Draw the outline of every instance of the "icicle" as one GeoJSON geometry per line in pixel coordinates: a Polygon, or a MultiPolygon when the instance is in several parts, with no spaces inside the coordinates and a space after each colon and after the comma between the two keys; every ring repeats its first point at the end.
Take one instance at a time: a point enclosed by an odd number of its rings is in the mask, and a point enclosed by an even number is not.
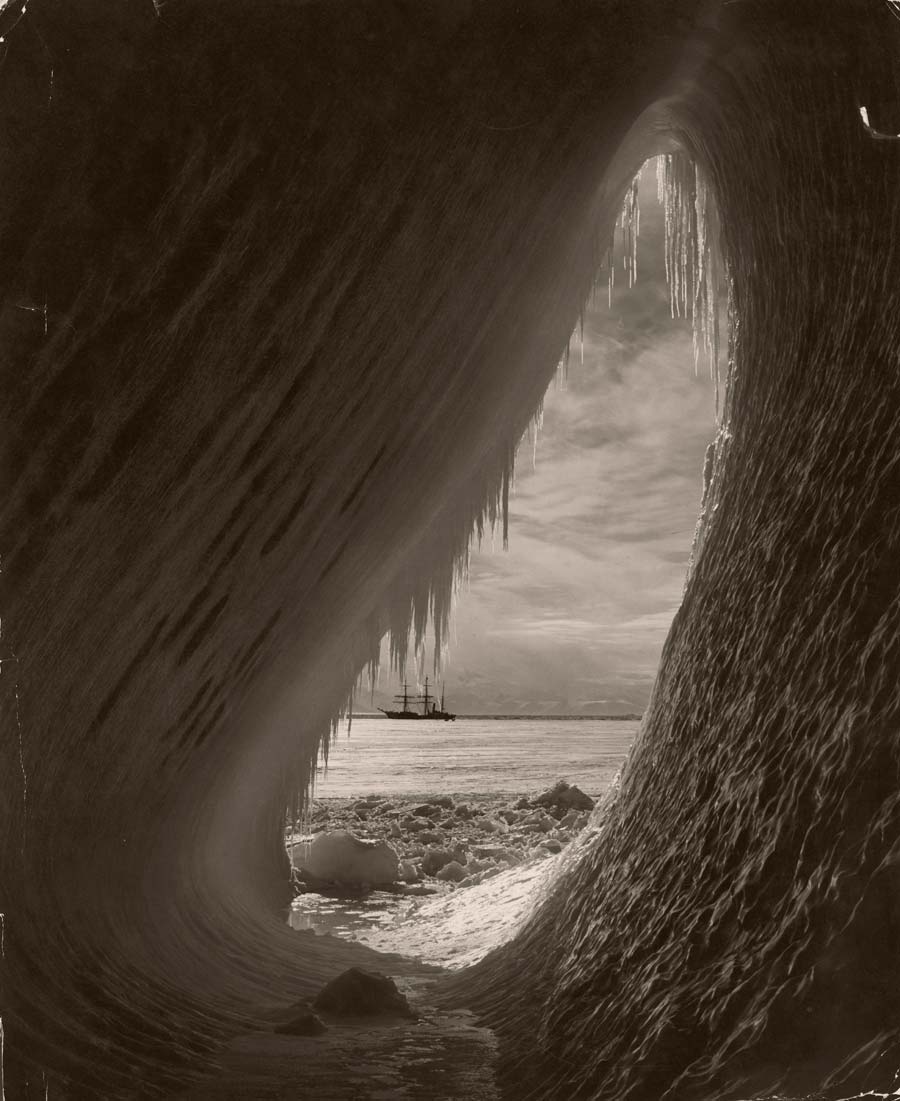
{"type": "Polygon", "coordinates": [[[502,506],[503,544],[503,549],[508,551],[509,539],[509,492],[513,463],[513,457],[509,456],[503,475],[502,506]]]}
{"type": "Polygon", "coordinates": [[[543,423],[543,411],[544,407],[542,398],[537,410],[532,417],[529,423],[528,431],[532,444],[532,470],[536,470],[536,453],[539,434],[542,429],[543,423]]]}
{"type": "Polygon", "coordinates": [[[633,287],[637,278],[637,247],[639,232],[639,188],[642,171],[638,171],[631,183],[624,199],[621,217],[621,222],[623,230],[623,268],[627,275],[629,288],[633,287]]]}
{"type": "Polygon", "coordinates": [[[708,357],[710,374],[716,381],[718,412],[718,354],[719,334],[718,301],[719,286],[717,224],[713,200],[708,184],[700,169],[683,153],[663,155],[658,162],[658,193],[664,205],[665,227],[665,269],[669,288],[670,310],[673,317],[691,317],[695,372],[698,371],[701,348],[708,357]]]}

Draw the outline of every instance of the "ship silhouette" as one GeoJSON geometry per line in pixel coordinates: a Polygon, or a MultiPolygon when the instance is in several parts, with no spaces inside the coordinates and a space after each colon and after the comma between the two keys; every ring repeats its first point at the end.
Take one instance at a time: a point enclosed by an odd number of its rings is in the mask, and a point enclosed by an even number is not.
{"type": "Polygon", "coordinates": [[[395,701],[403,703],[402,710],[395,710],[377,709],[390,718],[408,720],[437,720],[450,721],[455,720],[456,715],[445,710],[444,691],[442,686],[440,708],[436,706],[429,691],[429,678],[426,676],[424,692],[420,695],[416,694],[410,695],[407,681],[402,684],[403,692],[394,697],[395,701]],[[422,703],[422,711],[417,711],[410,707],[410,703],[422,703]]]}

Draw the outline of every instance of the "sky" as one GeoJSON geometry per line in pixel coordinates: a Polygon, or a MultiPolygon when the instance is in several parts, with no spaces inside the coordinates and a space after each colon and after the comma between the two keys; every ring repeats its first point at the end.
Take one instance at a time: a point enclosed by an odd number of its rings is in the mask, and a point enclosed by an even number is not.
{"type": "MultiPolygon", "coordinates": [[[[611,310],[605,294],[585,313],[583,365],[578,335],[573,341],[567,376],[550,384],[532,467],[532,446],[526,439],[517,455],[515,491],[510,500],[509,548],[504,552],[500,535],[472,555],[469,580],[460,592],[451,629],[450,653],[443,670],[448,709],[461,714],[639,714],[646,705],[666,634],[680,601],[701,495],[704,452],[715,433],[715,393],[704,361],[695,375],[690,323],[670,318],[663,257],[663,211],[656,199],[656,169],[650,164],[642,171],[638,282],[629,290],[620,267],[611,310]]],[[[385,660],[374,704],[382,707],[397,686],[385,660]]]]}

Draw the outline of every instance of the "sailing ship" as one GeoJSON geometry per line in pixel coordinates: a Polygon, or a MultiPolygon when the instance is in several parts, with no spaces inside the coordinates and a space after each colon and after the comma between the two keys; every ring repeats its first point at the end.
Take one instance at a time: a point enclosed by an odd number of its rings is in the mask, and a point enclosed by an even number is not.
{"type": "Polygon", "coordinates": [[[449,721],[455,720],[456,715],[445,710],[444,690],[443,685],[439,708],[435,703],[432,695],[429,691],[429,678],[426,677],[424,693],[420,695],[410,695],[408,683],[404,682],[402,686],[403,692],[394,697],[395,701],[403,704],[402,710],[387,710],[379,708],[386,716],[393,719],[414,720],[421,720],[425,719],[449,721]],[[422,712],[413,709],[410,705],[411,702],[422,702],[422,712]]]}

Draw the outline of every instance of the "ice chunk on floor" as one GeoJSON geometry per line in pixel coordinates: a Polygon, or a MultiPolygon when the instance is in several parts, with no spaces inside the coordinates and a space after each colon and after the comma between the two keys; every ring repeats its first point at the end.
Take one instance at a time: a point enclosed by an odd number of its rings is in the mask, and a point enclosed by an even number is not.
{"type": "Polygon", "coordinates": [[[317,880],[355,886],[389,884],[397,882],[399,863],[396,851],[387,842],[361,839],[348,831],[341,830],[317,835],[310,844],[303,842],[292,845],[290,854],[292,865],[317,880]]]}

